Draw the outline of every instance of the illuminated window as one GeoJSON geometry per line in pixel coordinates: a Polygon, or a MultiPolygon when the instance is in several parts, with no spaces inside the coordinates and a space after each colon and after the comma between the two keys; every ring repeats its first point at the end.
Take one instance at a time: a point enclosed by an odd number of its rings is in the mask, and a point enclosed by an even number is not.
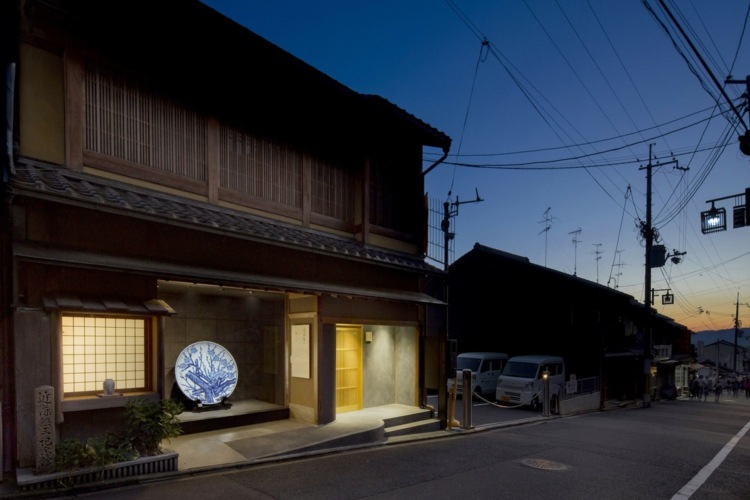
{"type": "Polygon", "coordinates": [[[62,315],[62,347],[63,391],[65,395],[75,395],[89,393],[101,393],[103,380],[110,378],[115,381],[117,391],[148,390],[148,367],[149,351],[147,347],[148,323],[145,318],[62,315]]]}

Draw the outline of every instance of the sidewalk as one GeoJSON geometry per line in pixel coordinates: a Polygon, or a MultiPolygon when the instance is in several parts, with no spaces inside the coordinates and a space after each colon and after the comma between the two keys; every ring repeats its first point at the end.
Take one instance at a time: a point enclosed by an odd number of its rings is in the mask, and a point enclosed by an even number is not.
{"type": "MultiPolygon", "coordinates": [[[[404,434],[393,431],[389,437],[389,430],[398,427],[400,422],[413,420],[419,414],[423,415],[426,410],[415,407],[394,404],[336,415],[336,422],[323,425],[308,424],[291,420],[282,420],[220,430],[185,435],[162,442],[163,448],[179,453],[178,471],[133,478],[125,478],[105,485],[111,487],[148,481],[174,479],[182,476],[208,473],[288,459],[410,441],[453,437],[503,427],[534,423],[550,419],[538,415],[506,422],[479,426],[469,429],[455,428],[448,430],[417,431],[404,434]]],[[[55,494],[75,494],[76,489],[65,492],[35,491],[18,491],[13,478],[5,477],[6,481],[0,484],[0,498],[33,498],[48,497],[55,494]]],[[[436,419],[432,419],[436,425],[434,429],[439,429],[436,419]]]]}
{"type": "Polygon", "coordinates": [[[381,445],[387,441],[384,420],[414,413],[418,408],[401,405],[388,405],[337,415],[335,422],[324,425],[309,424],[291,420],[283,420],[236,428],[186,435],[171,439],[162,445],[179,453],[179,470],[197,472],[202,470],[242,463],[246,463],[325,450],[332,450],[351,447],[381,445]]]}
{"type": "MultiPolygon", "coordinates": [[[[183,435],[162,443],[163,448],[179,453],[178,471],[149,476],[148,480],[169,478],[215,471],[319,453],[329,453],[348,449],[372,446],[383,446],[388,440],[385,422],[399,423],[400,419],[411,420],[425,414],[425,410],[415,407],[394,404],[337,415],[335,422],[324,425],[309,424],[290,420],[281,420],[219,430],[183,435]]],[[[53,492],[35,491],[22,492],[17,490],[15,477],[6,476],[0,486],[0,498],[35,497],[49,496],[53,492]]],[[[450,431],[436,431],[431,433],[420,433],[418,439],[453,435],[450,431]]],[[[391,442],[402,441],[410,436],[392,437],[391,442]]],[[[18,470],[17,475],[32,474],[31,470],[18,470]]],[[[129,478],[122,481],[133,483],[140,478],[129,478]]]]}

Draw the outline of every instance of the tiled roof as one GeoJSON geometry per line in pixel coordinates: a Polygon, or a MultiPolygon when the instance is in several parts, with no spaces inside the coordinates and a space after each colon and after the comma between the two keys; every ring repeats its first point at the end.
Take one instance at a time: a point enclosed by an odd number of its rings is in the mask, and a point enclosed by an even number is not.
{"type": "Polygon", "coordinates": [[[102,207],[126,215],[155,220],[160,222],[222,232],[268,244],[284,246],[333,256],[430,273],[441,272],[418,256],[366,246],[357,241],[294,225],[262,218],[238,211],[183,198],[76,171],[63,167],[22,158],[18,159],[9,184],[12,193],[83,206],[102,207]]]}

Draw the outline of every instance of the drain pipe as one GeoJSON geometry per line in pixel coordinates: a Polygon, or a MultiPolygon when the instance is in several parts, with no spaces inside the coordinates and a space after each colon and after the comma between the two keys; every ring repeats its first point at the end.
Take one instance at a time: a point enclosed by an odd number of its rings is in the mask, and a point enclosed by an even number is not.
{"type": "Polygon", "coordinates": [[[448,145],[443,147],[443,154],[440,158],[424,171],[422,173],[423,177],[425,176],[432,170],[440,164],[447,158],[449,151],[450,145],[448,145]]]}
{"type": "Polygon", "coordinates": [[[5,72],[6,77],[5,94],[5,115],[4,120],[5,128],[4,149],[0,167],[2,170],[2,183],[3,189],[9,180],[9,175],[14,171],[13,152],[13,127],[15,90],[15,73],[16,67],[15,63],[11,62],[6,65],[5,72]]]}

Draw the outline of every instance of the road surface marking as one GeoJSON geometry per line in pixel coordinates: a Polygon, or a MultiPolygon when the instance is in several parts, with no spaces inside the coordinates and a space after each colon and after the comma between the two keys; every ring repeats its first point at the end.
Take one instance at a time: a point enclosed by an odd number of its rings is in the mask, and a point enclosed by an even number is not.
{"type": "Polygon", "coordinates": [[[719,467],[734,447],[750,428],[750,420],[717,454],[713,459],[696,474],[691,481],[686,484],[683,488],[672,497],[672,500],[685,500],[690,498],[704,483],[708,479],[715,469],[719,467]]]}

